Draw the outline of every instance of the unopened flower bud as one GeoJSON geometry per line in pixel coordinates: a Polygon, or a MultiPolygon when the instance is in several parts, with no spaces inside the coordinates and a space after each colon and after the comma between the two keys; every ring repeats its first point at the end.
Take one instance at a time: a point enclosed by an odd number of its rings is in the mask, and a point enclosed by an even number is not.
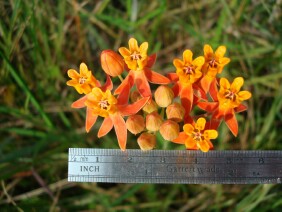
{"type": "Polygon", "coordinates": [[[156,136],[152,134],[145,132],[143,133],[138,137],[137,141],[140,148],[140,149],[145,151],[148,150],[152,150],[156,145],[156,136]]]}
{"type": "Polygon", "coordinates": [[[182,121],[184,117],[185,111],[184,107],[180,104],[176,102],[177,103],[173,103],[166,108],[166,113],[167,119],[168,119],[172,120],[176,122],[180,122],[182,121]]]}
{"type": "Polygon", "coordinates": [[[174,98],[174,94],[171,88],[165,85],[162,85],[158,87],[155,92],[154,95],[156,103],[161,107],[166,107],[171,104],[174,98]]]}
{"type": "Polygon", "coordinates": [[[150,99],[143,108],[142,108],[144,112],[148,113],[148,114],[158,110],[158,106],[154,100],[152,99],[150,99]]]}
{"type": "Polygon", "coordinates": [[[155,132],[153,131],[158,131],[163,121],[161,116],[156,112],[153,112],[149,114],[146,117],[146,126],[147,130],[151,131],[155,132]]]}
{"type": "Polygon", "coordinates": [[[126,122],[126,126],[127,128],[131,133],[136,135],[137,134],[141,132],[145,129],[145,122],[143,116],[139,115],[132,115],[130,116],[129,116],[126,122]]]}
{"type": "Polygon", "coordinates": [[[166,120],[160,127],[160,133],[165,140],[171,141],[178,137],[179,135],[179,127],[178,123],[177,123],[174,121],[170,120],[166,120]]]}
{"type": "Polygon", "coordinates": [[[119,75],[123,72],[124,68],[124,62],[121,56],[115,52],[111,50],[105,50],[101,53],[101,57],[100,57],[102,69],[109,75],[113,77],[115,77],[119,75]]]}

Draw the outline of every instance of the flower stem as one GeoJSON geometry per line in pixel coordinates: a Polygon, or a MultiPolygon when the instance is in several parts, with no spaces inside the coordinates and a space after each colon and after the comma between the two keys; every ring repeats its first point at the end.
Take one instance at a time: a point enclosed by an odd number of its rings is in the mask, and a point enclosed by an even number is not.
{"type": "Polygon", "coordinates": [[[118,79],[119,78],[122,83],[124,79],[123,78],[121,75],[118,75],[118,79]]]}

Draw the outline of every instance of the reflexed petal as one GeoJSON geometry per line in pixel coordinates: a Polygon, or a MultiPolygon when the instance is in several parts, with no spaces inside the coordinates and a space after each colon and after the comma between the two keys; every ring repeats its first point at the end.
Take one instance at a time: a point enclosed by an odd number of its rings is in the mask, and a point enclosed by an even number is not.
{"type": "Polygon", "coordinates": [[[197,57],[197,58],[193,60],[192,64],[198,67],[200,67],[204,64],[205,60],[206,59],[202,56],[201,56],[197,57]]]}
{"type": "Polygon", "coordinates": [[[171,142],[179,144],[185,144],[185,141],[188,137],[185,132],[180,132],[178,137],[175,139],[171,141],[171,142]]]}
{"type": "Polygon", "coordinates": [[[139,72],[135,72],[135,74],[134,74],[136,86],[140,94],[144,97],[152,96],[151,95],[151,91],[150,86],[148,82],[144,72],[142,71],[137,71],[139,72]]]}
{"type": "Polygon", "coordinates": [[[215,52],[215,59],[217,59],[218,61],[218,59],[223,57],[226,52],[226,47],[224,46],[219,46],[215,52]]]}
{"type": "Polygon", "coordinates": [[[128,43],[129,45],[130,52],[133,53],[134,51],[138,51],[138,44],[136,39],[134,38],[130,38],[128,43]]]}
{"type": "Polygon", "coordinates": [[[248,91],[240,91],[238,94],[238,96],[240,100],[241,101],[246,100],[250,98],[251,98],[252,94],[248,91]]]}
{"type": "Polygon", "coordinates": [[[238,125],[236,117],[234,113],[235,112],[231,112],[231,113],[226,114],[224,118],[225,121],[228,127],[234,136],[236,137],[238,133],[238,125]]]}
{"type": "Polygon", "coordinates": [[[168,79],[169,79],[173,82],[177,82],[179,79],[178,75],[175,73],[169,73],[166,75],[168,79]]]}
{"type": "Polygon", "coordinates": [[[247,110],[247,106],[246,106],[242,104],[241,103],[238,107],[234,108],[235,112],[238,113],[242,112],[246,110],[247,110]]]}
{"type": "Polygon", "coordinates": [[[86,122],[85,126],[86,132],[89,132],[92,127],[95,123],[97,119],[98,116],[93,114],[93,111],[88,107],[87,106],[86,115],[86,122]]]}
{"type": "Polygon", "coordinates": [[[190,84],[186,86],[181,88],[180,94],[181,102],[186,112],[186,114],[190,113],[191,109],[192,109],[193,99],[193,89],[191,84],[190,84]]]}
{"type": "Polygon", "coordinates": [[[147,79],[152,83],[159,84],[167,84],[171,82],[168,78],[160,74],[149,69],[145,68],[144,71],[145,74],[147,79]]]}
{"type": "Polygon", "coordinates": [[[230,90],[236,93],[237,93],[239,92],[241,88],[244,83],[244,79],[241,77],[237,77],[237,79],[236,77],[231,85],[230,90]]]}
{"type": "Polygon", "coordinates": [[[174,93],[174,97],[175,97],[179,96],[181,88],[179,87],[181,87],[179,83],[177,83],[179,82],[175,83],[173,87],[172,88],[172,89],[174,93]]]}
{"type": "Polygon", "coordinates": [[[185,145],[187,149],[197,149],[197,144],[193,139],[193,138],[189,136],[185,141],[185,145]]]}
{"type": "Polygon", "coordinates": [[[205,130],[204,133],[205,138],[208,139],[216,139],[218,136],[218,132],[215,130],[205,130]]]}
{"type": "Polygon", "coordinates": [[[192,63],[192,60],[193,54],[191,50],[185,50],[183,53],[183,57],[184,63],[192,63]]]}
{"type": "Polygon", "coordinates": [[[144,107],[150,98],[151,97],[146,97],[144,98],[143,98],[137,101],[132,104],[128,105],[118,105],[118,109],[123,116],[127,116],[135,114],[144,107]]]}
{"type": "Polygon", "coordinates": [[[130,93],[130,85],[128,84],[124,87],[123,92],[120,93],[117,99],[118,103],[118,105],[124,105],[128,103],[128,101],[130,93]]]}
{"type": "Polygon", "coordinates": [[[209,91],[210,95],[213,100],[214,101],[216,101],[214,102],[218,101],[217,95],[218,91],[217,82],[215,78],[211,83],[210,88],[209,86],[209,91]]]}
{"type": "Polygon", "coordinates": [[[130,85],[130,89],[132,87],[134,80],[134,71],[130,71],[126,78],[125,78],[115,91],[114,93],[115,95],[117,94],[121,94],[119,93],[123,92],[123,90],[127,88],[128,85],[130,85]]]}
{"type": "Polygon", "coordinates": [[[128,49],[124,47],[120,47],[118,50],[121,55],[125,58],[125,57],[129,57],[131,54],[131,53],[128,49]]]}
{"type": "Polygon", "coordinates": [[[194,127],[190,124],[185,124],[183,127],[183,129],[186,135],[191,135],[194,130],[194,127]]]}
{"type": "Polygon", "coordinates": [[[81,63],[80,66],[80,74],[83,75],[87,75],[88,71],[89,71],[88,68],[85,63],[81,63]]]}
{"type": "Polygon", "coordinates": [[[225,78],[221,78],[220,81],[220,87],[223,87],[225,89],[229,89],[230,88],[230,84],[228,80],[225,78]]]}
{"type": "Polygon", "coordinates": [[[218,103],[216,102],[200,102],[196,105],[203,110],[210,112],[212,112],[218,107],[218,103]]]}
{"type": "Polygon", "coordinates": [[[117,135],[118,142],[120,149],[124,151],[126,149],[127,137],[127,130],[125,122],[121,115],[117,114],[113,114],[115,115],[110,116],[112,120],[116,135],[117,135]]]}
{"type": "Polygon", "coordinates": [[[204,46],[204,54],[205,58],[208,58],[212,56],[213,54],[213,50],[211,46],[207,44],[205,45],[204,46]]]}
{"type": "Polygon", "coordinates": [[[113,127],[113,123],[110,117],[106,117],[108,118],[105,118],[98,132],[98,136],[97,134],[98,138],[99,138],[107,134],[113,127]]]}
{"type": "Polygon", "coordinates": [[[206,122],[207,121],[203,118],[199,118],[196,122],[195,128],[199,130],[204,130],[206,122]]]}
{"type": "Polygon", "coordinates": [[[70,78],[74,79],[78,79],[80,77],[79,73],[75,70],[73,69],[69,69],[67,73],[70,78]]]}
{"type": "Polygon", "coordinates": [[[197,145],[201,151],[206,152],[208,152],[210,148],[209,144],[207,144],[209,143],[204,140],[202,140],[198,142],[197,145]]]}
{"type": "Polygon", "coordinates": [[[205,93],[207,93],[209,91],[211,83],[213,80],[213,78],[212,78],[207,75],[206,75],[200,80],[200,84],[205,93]]]}
{"type": "Polygon", "coordinates": [[[151,68],[154,64],[156,60],[156,56],[158,55],[155,54],[153,54],[149,56],[147,62],[147,67],[151,68]]]}
{"type": "Polygon", "coordinates": [[[99,88],[104,92],[107,90],[112,90],[113,86],[112,80],[111,79],[109,75],[106,75],[107,79],[106,77],[106,81],[104,85],[99,88]]]}
{"type": "Polygon", "coordinates": [[[86,106],[85,103],[86,99],[87,101],[87,96],[86,95],[81,98],[72,103],[71,107],[74,108],[82,108],[86,106]]]}

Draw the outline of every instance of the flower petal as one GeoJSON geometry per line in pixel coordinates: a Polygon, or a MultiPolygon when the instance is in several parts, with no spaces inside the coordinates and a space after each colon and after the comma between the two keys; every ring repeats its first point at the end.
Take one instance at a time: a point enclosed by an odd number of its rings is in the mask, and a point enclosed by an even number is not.
{"type": "Polygon", "coordinates": [[[171,142],[179,144],[185,144],[185,141],[188,137],[185,132],[180,132],[178,137],[171,141],[171,142]]]}
{"type": "Polygon", "coordinates": [[[167,84],[171,82],[168,78],[162,75],[147,68],[144,68],[144,70],[146,77],[147,78],[149,82],[157,84],[167,84]]]}
{"type": "Polygon", "coordinates": [[[190,124],[185,124],[183,127],[183,129],[186,135],[191,135],[194,130],[194,127],[190,124]]]}
{"type": "Polygon", "coordinates": [[[223,77],[223,78],[220,79],[220,87],[221,87],[225,89],[229,89],[230,88],[230,84],[228,80],[227,79],[223,77]]]}
{"type": "Polygon", "coordinates": [[[183,57],[184,63],[192,63],[192,60],[193,54],[191,50],[185,50],[183,53],[183,57]]]}
{"type": "Polygon", "coordinates": [[[108,118],[105,118],[98,132],[98,138],[102,137],[107,134],[108,134],[108,133],[113,127],[113,123],[110,117],[106,117],[108,118]]]}
{"type": "Polygon", "coordinates": [[[179,59],[174,59],[173,62],[174,66],[178,69],[181,69],[182,70],[184,65],[183,61],[182,61],[179,59]]]}
{"type": "Polygon", "coordinates": [[[234,113],[235,112],[231,112],[231,113],[226,114],[224,118],[225,121],[228,127],[234,136],[236,137],[238,133],[238,125],[236,117],[234,113]]]}
{"type": "Polygon", "coordinates": [[[137,101],[132,104],[128,105],[117,105],[118,109],[121,113],[123,116],[127,116],[135,114],[145,106],[148,101],[151,97],[145,97],[137,101]]]}
{"type": "Polygon", "coordinates": [[[189,136],[185,141],[185,145],[187,149],[195,149],[193,150],[198,149],[197,144],[193,139],[193,138],[189,136]]]}
{"type": "Polygon", "coordinates": [[[219,46],[215,52],[215,59],[218,60],[223,57],[226,52],[226,47],[224,46],[219,46]]]}
{"type": "Polygon", "coordinates": [[[120,47],[118,50],[121,55],[125,58],[130,56],[131,54],[131,53],[128,49],[124,47],[120,47]]]}
{"type": "Polygon", "coordinates": [[[106,81],[104,85],[99,88],[104,92],[107,90],[112,90],[113,88],[113,84],[111,79],[109,75],[106,75],[106,81]]]}
{"type": "Polygon", "coordinates": [[[135,51],[138,51],[138,44],[136,39],[134,38],[130,38],[128,43],[129,47],[129,49],[131,53],[135,51]]]}
{"type": "Polygon", "coordinates": [[[143,55],[147,55],[148,46],[148,42],[143,42],[140,46],[140,53],[143,55]]]}
{"type": "Polygon", "coordinates": [[[200,150],[204,152],[208,152],[210,148],[210,146],[208,142],[204,140],[202,140],[198,142],[197,145],[200,150]]]}
{"type": "Polygon", "coordinates": [[[81,98],[72,103],[71,107],[74,108],[82,108],[86,106],[85,103],[86,99],[87,101],[87,96],[86,95],[81,98]]]}
{"type": "Polygon", "coordinates": [[[78,79],[80,77],[79,73],[75,70],[73,69],[69,69],[67,73],[70,78],[74,79],[78,79]]]}
{"type": "Polygon", "coordinates": [[[217,110],[218,104],[217,102],[216,102],[200,102],[196,105],[203,110],[210,112],[213,112],[216,108],[217,110]]]}
{"type": "Polygon", "coordinates": [[[190,84],[186,86],[181,88],[180,94],[181,102],[186,112],[186,114],[189,114],[192,108],[193,98],[193,89],[191,84],[190,84]]]}
{"type": "Polygon", "coordinates": [[[85,74],[86,76],[89,71],[87,65],[85,63],[81,63],[80,66],[80,74],[85,76],[85,74]]]}
{"type": "Polygon", "coordinates": [[[177,82],[179,79],[178,75],[175,73],[169,73],[166,75],[169,80],[173,82],[177,82]]]}
{"type": "Polygon", "coordinates": [[[246,106],[242,104],[241,103],[238,107],[234,108],[235,112],[238,113],[242,112],[246,110],[247,110],[247,106],[246,106]]]}
{"type": "Polygon", "coordinates": [[[252,94],[248,91],[240,91],[238,94],[239,100],[242,101],[246,100],[251,98],[252,94]]]}
{"type": "Polygon", "coordinates": [[[207,140],[210,139],[216,139],[218,136],[218,132],[215,130],[205,130],[204,132],[204,136],[207,140]]]}
{"type": "Polygon", "coordinates": [[[138,90],[141,95],[141,96],[146,97],[153,95],[151,94],[151,90],[149,84],[145,75],[144,71],[135,71],[134,78],[135,78],[134,80],[136,84],[136,86],[138,90]]]}
{"type": "Polygon", "coordinates": [[[195,128],[199,130],[204,130],[205,129],[206,121],[204,118],[199,118],[196,122],[195,128]]]}
{"type": "Polygon", "coordinates": [[[147,67],[151,68],[154,64],[156,60],[156,56],[158,55],[155,54],[153,54],[149,56],[147,62],[147,67]]]}
{"type": "Polygon", "coordinates": [[[127,130],[126,125],[124,120],[120,114],[115,114],[111,116],[110,115],[115,131],[115,132],[117,136],[119,146],[122,151],[124,151],[126,149],[127,137],[127,130]]]}
{"type": "Polygon", "coordinates": [[[234,93],[238,93],[239,92],[241,88],[244,83],[244,79],[241,77],[237,77],[237,79],[236,77],[230,87],[230,90],[234,92],[234,93]]]}
{"type": "Polygon", "coordinates": [[[114,94],[116,94],[114,95],[119,94],[125,90],[123,89],[127,89],[128,84],[130,88],[133,86],[134,80],[134,71],[130,71],[126,78],[125,78],[115,91],[114,94]]]}
{"type": "Polygon", "coordinates": [[[128,103],[128,101],[130,93],[130,85],[128,84],[126,84],[123,90],[124,91],[120,93],[117,99],[118,103],[116,104],[120,105],[124,105],[128,103]]]}
{"type": "Polygon", "coordinates": [[[205,58],[202,56],[201,56],[197,57],[197,58],[193,60],[192,64],[195,66],[199,67],[203,66],[204,62],[205,62],[205,58]]]}
{"type": "Polygon", "coordinates": [[[213,50],[211,46],[207,44],[205,45],[204,46],[204,54],[205,58],[209,58],[209,57],[213,56],[213,50]]]}
{"type": "Polygon", "coordinates": [[[89,132],[92,127],[95,123],[97,119],[98,116],[93,114],[92,108],[91,110],[88,106],[87,108],[86,113],[86,119],[85,126],[86,132],[89,132]]]}

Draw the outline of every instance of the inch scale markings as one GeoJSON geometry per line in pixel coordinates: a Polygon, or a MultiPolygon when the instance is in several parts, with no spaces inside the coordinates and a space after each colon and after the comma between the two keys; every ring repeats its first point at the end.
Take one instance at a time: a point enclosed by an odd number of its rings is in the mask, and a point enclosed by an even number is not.
{"type": "Polygon", "coordinates": [[[118,149],[101,149],[79,148],[69,148],[68,175],[68,181],[79,182],[100,182],[123,183],[169,183],[198,184],[202,183],[213,184],[282,184],[282,151],[209,151],[207,154],[199,151],[175,150],[155,150],[151,151],[131,150],[122,151],[118,149]]]}

